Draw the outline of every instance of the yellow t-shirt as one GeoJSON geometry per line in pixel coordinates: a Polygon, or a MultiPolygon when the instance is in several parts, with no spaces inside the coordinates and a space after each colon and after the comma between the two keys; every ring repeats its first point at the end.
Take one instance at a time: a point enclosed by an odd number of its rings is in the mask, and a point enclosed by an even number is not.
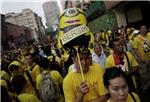
{"type": "Polygon", "coordinates": [[[6,80],[10,80],[10,76],[9,75],[6,71],[2,70],[0,70],[0,78],[6,80]]]}
{"type": "MultiPolygon", "coordinates": [[[[126,52],[127,55],[129,60],[130,67],[131,69],[129,70],[136,70],[132,68],[137,68],[138,64],[139,65],[132,54],[130,52],[126,52]]],[[[109,55],[106,59],[105,64],[106,68],[116,67],[117,65],[115,63],[113,56],[113,54],[109,55]]],[[[123,67],[124,72],[125,71],[129,71],[128,66],[127,59],[124,54],[124,59],[122,59],[126,62],[125,63],[123,67]]],[[[136,89],[137,85],[135,79],[135,78],[133,75],[132,78],[136,89]]]]}
{"type": "Polygon", "coordinates": [[[139,56],[140,56],[141,60],[145,61],[146,60],[150,60],[150,34],[149,32],[144,38],[140,35],[136,36],[134,39],[133,44],[132,42],[132,47],[136,49],[139,56]],[[149,46],[149,47],[145,48],[148,49],[149,51],[145,53],[144,51],[145,47],[144,41],[145,42],[147,42],[149,46]]]}
{"type": "MultiPolygon", "coordinates": [[[[106,59],[105,64],[106,68],[114,67],[117,66],[115,63],[113,55],[114,54],[110,54],[106,59]]],[[[130,52],[126,52],[127,55],[129,60],[129,65],[130,63],[131,68],[135,68],[137,65],[138,67],[138,64],[134,57],[130,52]]],[[[124,59],[125,63],[127,63],[127,59],[125,55],[124,54],[124,59]]],[[[128,67],[128,65],[125,66],[127,67],[125,67],[127,71],[129,70],[128,67]]],[[[132,70],[133,69],[131,69],[131,70],[132,70]]]]}
{"type": "MultiPolygon", "coordinates": [[[[141,102],[138,95],[132,92],[132,94],[134,97],[136,101],[137,102],[141,102]]],[[[134,102],[134,101],[130,94],[129,93],[126,101],[127,102],[134,102]]],[[[109,98],[107,101],[107,102],[111,102],[109,98]]]]}
{"type": "Polygon", "coordinates": [[[34,63],[32,66],[27,68],[30,72],[33,80],[35,82],[38,75],[39,73],[40,75],[41,69],[40,71],[40,66],[34,63]],[[32,70],[31,72],[31,68],[33,68],[32,70]]]}
{"type": "MultiPolygon", "coordinates": [[[[104,87],[103,81],[103,77],[102,77],[104,72],[103,71],[98,64],[92,64],[90,67],[88,72],[86,73],[84,73],[85,80],[86,80],[89,87],[89,91],[84,97],[84,98],[83,102],[89,101],[98,97],[98,96],[105,95],[106,93],[106,91],[104,87]]],[[[82,78],[81,73],[79,73],[71,71],[72,72],[69,72],[67,76],[65,78],[63,83],[63,87],[65,98],[65,102],[74,102],[75,98],[78,96],[79,92],[79,87],[82,81],[82,78]]]]}
{"type": "Polygon", "coordinates": [[[6,81],[2,79],[0,79],[0,88],[2,86],[6,88],[8,91],[8,85],[6,81]]]}
{"type": "Polygon", "coordinates": [[[20,102],[41,102],[37,97],[31,94],[28,94],[25,93],[18,95],[18,98],[20,102]]]}
{"type": "Polygon", "coordinates": [[[109,40],[108,39],[108,34],[103,32],[101,36],[102,36],[102,40],[101,38],[102,42],[101,43],[105,45],[108,45],[109,40]]]}
{"type": "MultiPolygon", "coordinates": [[[[62,87],[63,83],[63,79],[59,72],[57,71],[50,71],[50,75],[52,79],[56,86],[55,86],[58,92],[60,92],[61,88],[60,90],[60,84],[62,87]]],[[[43,75],[39,74],[36,79],[36,86],[39,91],[41,84],[42,76],[43,75]]],[[[60,97],[58,101],[59,102],[63,102],[64,100],[64,99],[63,95],[60,95],[60,97]]],[[[46,70],[45,72],[47,72],[46,70]]]]}

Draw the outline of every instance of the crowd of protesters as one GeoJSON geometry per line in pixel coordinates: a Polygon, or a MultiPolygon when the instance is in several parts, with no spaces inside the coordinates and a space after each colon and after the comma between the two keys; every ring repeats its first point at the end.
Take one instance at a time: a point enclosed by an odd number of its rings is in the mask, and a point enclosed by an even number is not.
{"type": "Polygon", "coordinates": [[[0,73],[1,79],[1,98],[2,102],[141,102],[148,102],[150,91],[150,31],[148,27],[142,24],[139,29],[137,29],[130,27],[121,27],[113,31],[109,30],[104,32],[104,31],[94,33],[94,43],[92,49],[85,49],[85,52],[79,50],[79,54],[84,75],[84,80],[82,83],[82,75],[80,74],[81,70],[78,62],[77,53],[72,54],[68,55],[66,52],[62,54],[60,50],[57,46],[57,39],[43,41],[39,43],[33,43],[29,45],[28,44],[16,49],[10,50],[5,52],[1,56],[1,69],[0,73]],[[47,80],[47,84],[52,82],[51,88],[43,84],[43,80],[47,80]],[[49,78],[50,80],[46,79],[49,78]],[[114,83],[117,82],[118,84],[114,83]]]}

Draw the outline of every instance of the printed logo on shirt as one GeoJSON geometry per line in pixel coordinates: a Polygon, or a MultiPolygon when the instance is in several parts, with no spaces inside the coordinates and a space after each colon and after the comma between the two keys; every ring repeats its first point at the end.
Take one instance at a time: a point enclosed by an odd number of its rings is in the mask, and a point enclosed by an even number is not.
{"type": "Polygon", "coordinates": [[[148,41],[146,40],[144,40],[143,45],[143,49],[145,53],[146,53],[150,52],[150,45],[148,41]]]}

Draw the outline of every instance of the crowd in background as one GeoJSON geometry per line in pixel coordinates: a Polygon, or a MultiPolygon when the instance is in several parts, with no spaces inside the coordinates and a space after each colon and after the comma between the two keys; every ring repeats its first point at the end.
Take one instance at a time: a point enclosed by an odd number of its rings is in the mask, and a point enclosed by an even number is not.
{"type": "MultiPolygon", "coordinates": [[[[43,95],[45,89],[42,83],[43,79],[42,79],[44,74],[50,73],[49,77],[53,80],[53,91],[54,91],[52,96],[53,98],[51,102],[70,102],[67,100],[71,100],[67,94],[69,94],[67,88],[71,90],[71,86],[73,82],[68,82],[70,73],[74,72],[78,72],[76,66],[75,61],[76,59],[70,55],[66,53],[62,54],[60,50],[57,46],[57,39],[53,39],[49,40],[43,40],[37,43],[26,44],[19,48],[15,48],[11,50],[5,51],[1,56],[1,69],[0,73],[1,79],[0,78],[1,84],[1,98],[2,102],[49,102],[45,100],[45,96],[43,99],[43,95]]],[[[109,89],[109,85],[111,85],[111,81],[107,82],[107,81],[112,79],[107,78],[110,74],[109,72],[111,68],[113,69],[118,68],[123,70],[115,73],[121,73],[121,75],[125,72],[128,78],[129,84],[129,90],[139,95],[141,102],[148,102],[150,90],[150,47],[150,28],[142,24],[138,29],[131,27],[126,27],[122,26],[114,31],[109,30],[107,31],[102,31],[94,33],[94,40],[93,49],[89,48],[90,54],[88,63],[95,63],[101,66],[102,72],[108,72],[104,74],[97,72],[102,75],[99,77],[104,77],[104,85],[109,89]]],[[[110,92],[110,97],[112,97],[111,91],[107,92],[110,92]]],[[[83,91],[83,94],[87,93],[85,88],[85,93],[83,91]]],[[[77,100],[82,102],[84,100],[77,100]]],[[[112,102],[111,100],[106,102],[112,102]]],[[[116,75],[114,78],[119,76],[116,75]]],[[[137,100],[133,102],[138,102],[137,100]]]]}

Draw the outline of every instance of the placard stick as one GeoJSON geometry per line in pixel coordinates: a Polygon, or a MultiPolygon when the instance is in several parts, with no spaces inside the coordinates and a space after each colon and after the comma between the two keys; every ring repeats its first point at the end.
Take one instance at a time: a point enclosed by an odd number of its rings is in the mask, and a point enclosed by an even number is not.
{"type": "Polygon", "coordinates": [[[84,81],[85,81],[83,70],[81,63],[80,58],[78,51],[78,47],[76,45],[75,47],[77,54],[77,56],[79,64],[81,74],[83,82],[84,81]]]}

